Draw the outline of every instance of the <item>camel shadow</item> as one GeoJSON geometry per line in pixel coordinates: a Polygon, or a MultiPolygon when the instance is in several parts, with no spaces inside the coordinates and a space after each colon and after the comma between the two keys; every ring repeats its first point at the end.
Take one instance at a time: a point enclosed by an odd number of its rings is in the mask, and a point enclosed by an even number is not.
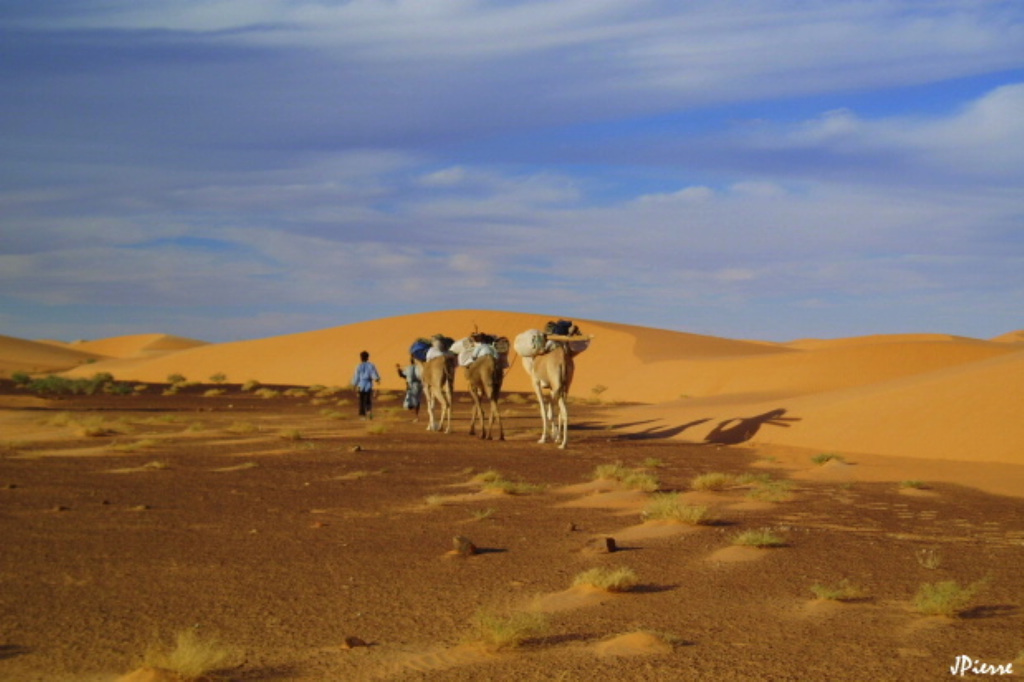
{"type": "Polygon", "coordinates": [[[671,438],[693,427],[710,421],[710,418],[704,418],[681,425],[668,427],[651,427],[634,433],[624,434],[618,438],[621,440],[638,440],[671,438]]]}
{"type": "Polygon", "coordinates": [[[719,445],[734,445],[748,441],[765,425],[769,425],[789,428],[792,422],[801,421],[799,417],[784,417],[787,411],[785,408],[779,408],[753,417],[728,419],[721,422],[705,436],[705,443],[719,445]]]}

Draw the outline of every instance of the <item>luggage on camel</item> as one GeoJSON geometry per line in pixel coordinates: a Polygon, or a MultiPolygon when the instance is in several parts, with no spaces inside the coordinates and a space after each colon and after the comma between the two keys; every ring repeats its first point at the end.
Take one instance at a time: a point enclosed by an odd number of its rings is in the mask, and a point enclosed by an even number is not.
{"type": "Polygon", "coordinates": [[[465,367],[483,355],[490,355],[496,358],[503,367],[508,367],[507,357],[510,346],[508,338],[479,332],[475,332],[469,336],[454,342],[451,347],[451,351],[457,354],[459,359],[459,365],[465,367]]]}
{"type": "Polygon", "coordinates": [[[419,338],[414,342],[410,348],[410,355],[421,361],[426,361],[427,357],[427,352],[431,349],[432,345],[430,341],[424,338],[419,338]]]}
{"type": "Polygon", "coordinates": [[[516,336],[514,343],[514,347],[517,353],[523,357],[533,357],[541,354],[545,351],[546,337],[544,333],[536,329],[530,329],[516,336]]]}

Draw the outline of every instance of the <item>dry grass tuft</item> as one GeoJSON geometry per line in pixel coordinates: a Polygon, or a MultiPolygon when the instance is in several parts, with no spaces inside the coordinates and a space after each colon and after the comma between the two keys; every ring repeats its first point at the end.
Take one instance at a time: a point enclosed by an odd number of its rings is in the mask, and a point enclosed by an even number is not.
{"type": "Polygon", "coordinates": [[[157,447],[158,443],[155,439],[142,439],[129,443],[122,443],[111,446],[113,450],[121,452],[135,452],[141,450],[157,447]]]}
{"type": "Polygon", "coordinates": [[[664,520],[673,521],[694,525],[711,525],[715,520],[712,516],[708,507],[703,505],[687,505],[680,502],[678,493],[655,493],[642,512],[642,518],[646,521],[664,520]]]}
{"type": "Polygon", "coordinates": [[[826,585],[814,584],[810,589],[818,599],[843,602],[844,601],[851,601],[864,598],[867,593],[861,588],[853,584],[845,578],[835,585],[826,585]]]}
{"type": "Polygon", "coordinates": [[[489,609],[481,609],[473,618],[471,630],[465,637],[466,641],[481,642],[489,648],[497,650],[517,647],[530,638],[542,635],[549,629],[548,616],[538,612],[514,612],[501,614],[489,609]]]}
{"type": "Polygon", "coordinates": [[[648,492],[656,491],[660,486],[660,482],[655,474],[645,471],[641,468],[633,468],[627,467],[620,462],[614,464],[600,465],[594,471],[593,478],[597,480],[609,480],[616,481],[628,488],[648,492]]]}
{"type": "Polygon", "coordinates": [[[768,528],[753,530],[747,530],[734,537],[732,544],[760,548],[781,547],[785,545],[785,540],[780,536],[775,534],[768,528]]]}
{"type": "Polygon", "coordinates": [[[840,455],[833,453],[821,453],[811,458],[812,462],[820,466],[834,460],[838,462],[845,462],[845,458],[840,455]]]}
{"type": "Polygon", "coordinates": [[[597,567],[579,574],[574,578],[573,586],[588,586],[610,592],[623,592],[631,590],[638,584],[638,579],[634,571],[627,567],[612,569],[601,567],[597,567]]]}
{"type": "Polygon", "coordinates": [[[144,665],[171,671],[188,680],[197,680],[217,671],[235,667],[240,664],[239,655],[234,651],[222,645],[214,639],[203,639],[193,627],[177,634],[174,648],[158,646],[150,649],[145,656],[144,665]]]}
{"type": "Polygon", "coordinates": [[[511,495],[522,495],[538,493],[544,491],[544,486],[531,484],[521,481],[512,481],[507,479],[497,471],[490,470],[474,477],[470,482],[479,485],[485,490],[496,491],[511,495]]]}
{"type": "Polygon", "coordinates": [[[914,608],[922,615],[954,617],[969,609],[975,598],[987,585],[987,580],[980,580],[966,586],[961,586],[955,579],[941,582],[922,584],[915,595],[913,601],[914,608]]]}
{"type": "Polygon", "coordinates": [[[691,482],[692,489],[703,491],[720,491],[735,484],[735,477],[729,474],[717,472],[713,472],[699,475],[693,478],[691,482]]]}

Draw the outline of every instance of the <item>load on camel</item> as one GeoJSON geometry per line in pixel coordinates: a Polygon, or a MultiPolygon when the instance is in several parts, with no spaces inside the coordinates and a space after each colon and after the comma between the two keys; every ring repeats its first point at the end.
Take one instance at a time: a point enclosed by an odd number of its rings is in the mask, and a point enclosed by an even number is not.
{"type": "Polygon", "coordinates": [[[476,421],[479,416],[481,426],[480,437],[484,439],[493,439],[494,422],[497,421],[498,440],[504,440],[504,435],[499,406],[499,399],[505,371],[509,367],[508,356],[510,346],[508,338],[477,332],[454,343],[451,347],[451,351],[458,354],[459,364],[463,366],[471,397],[474,404],[469,427],[469,435],[475,435],[476,421]],[[482,401],[485,397],[489,403],[489,413],[487,422],[484,421],[482,401]]]}
{"type": "Polygon", "coordinates": [[[424,393],[427,402],[428,422],[427,431],[443,431],[450,434],[455,372],[457,357],[451,350],[454,340],[439,333],[428,339],[417,339],[409,350],[414,362],[420,366],[424,393]],[[435,403],[440,403],[440,419],[435,419],[435,403]]]}
{"type": "Polygon", "coordinates": [[[593,337],[583,335],[577,326],[570,321],[560,320],[548,323],[543,332],[535,329],[527,330],[516,337],[514,344],[515,350],[523,359],[523,365],[529,375],[539,403],[542,422],[542,434],[539,443],[546,443],[549,436],[563,450],[568,444],[568,396],[574,373],[574,357],[587,349],[593,337]],[[557,421],[553,414],[556,403],[558,407],[557,421]]]}

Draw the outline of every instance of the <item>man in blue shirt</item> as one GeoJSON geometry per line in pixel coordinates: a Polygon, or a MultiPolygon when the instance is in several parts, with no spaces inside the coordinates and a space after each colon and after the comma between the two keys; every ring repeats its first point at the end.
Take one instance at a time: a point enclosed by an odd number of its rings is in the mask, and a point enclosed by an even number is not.
{"type": "Polygon", "coordinates": [[[359,415],[365,419],[372,419],[372,400],[374,383],[379,384],[381,380],[377,369],[373,363],[369,362],[369,355],[368,351],[361,351],[360,356],[361,362],[356,368],[352,383],[356,388],[359,394],[359,415]]]}

